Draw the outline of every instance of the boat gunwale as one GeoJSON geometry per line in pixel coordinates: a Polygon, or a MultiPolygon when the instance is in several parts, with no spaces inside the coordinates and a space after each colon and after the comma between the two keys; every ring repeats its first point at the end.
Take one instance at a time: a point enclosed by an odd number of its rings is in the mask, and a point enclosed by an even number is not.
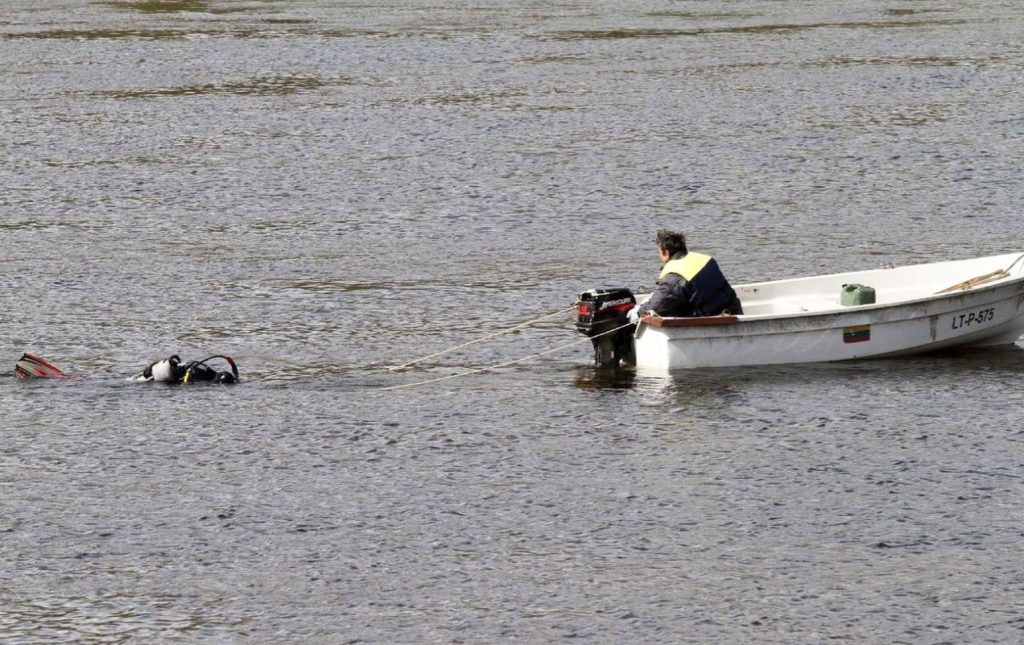
{"type": "MultiPolygon", "coordinates": [[[[1008,259],[1015,258],[1014,262],[1010,264],[1011,268],[1024,257],[1024,252],[1014,251],[992,255],[954,260],[946,260],[938,262],[930,262],[848,271],[844,271],[806,276],[800,276],[776,280],[737,284],[735,289],[755,289],[772,285],[803,282],[827,278],[837,278],[877,273],[884,273],[954,264],[971,264],[986,261],[992,261],[1002,258],[1008,259]]],[[[1024,266],[1017,271],[1024,277],[1024,266]]]]}

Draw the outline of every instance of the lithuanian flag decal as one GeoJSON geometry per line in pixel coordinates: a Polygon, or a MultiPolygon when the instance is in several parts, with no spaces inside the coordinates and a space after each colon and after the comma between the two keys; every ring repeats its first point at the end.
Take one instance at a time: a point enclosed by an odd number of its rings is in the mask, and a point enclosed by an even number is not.
{"type": "Polygon", "coordinates": [[[854,343],[870,341],[871,332],[871,328],[870,324],[862,325],[843,327],[843,339],[844,343],[854,343]]]}

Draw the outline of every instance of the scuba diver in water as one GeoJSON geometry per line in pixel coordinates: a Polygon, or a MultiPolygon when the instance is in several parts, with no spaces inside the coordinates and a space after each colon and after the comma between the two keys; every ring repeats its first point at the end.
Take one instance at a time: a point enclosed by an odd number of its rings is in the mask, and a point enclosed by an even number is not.
{"type": "Polygon", "coordinates": [[[140,373],[129,380],[139,382],[158,382],[187,384],[197,382],[211,382],[221,384],[230,384],[237,383],[239,379],[238,369],[233,359],[227,356],[219,355],[210,356],[199,361],[195,361],[183,364],[178,355],[173,355],[168,358],[153,363],[140,373]],[[224,359],[230,367],[230,371],[217,370],[207,365],[208,361],[219,358],[224,359]]]}
{"type": "MultiPolygon", "coordinates": [[[[222,355],[213,355],[198,361],[183,363],[178,355],[173,355],[168,358],[154,362],[138,374],[128,379],[135,382],[157,382],[187,384],[199,382],[208,382],[220,384],[233,384],[239,382],[239,373],[235,361],[230,357],[222,355]],[[220,358],[228,364],[230,370],[219,370],[207,364],[211,360],[220,358]]],[[[79,376],[66,374],[59,368],[37,355],[26,351],[15,364],[15,375],[19,378],[80,378],[79,376]]]]}

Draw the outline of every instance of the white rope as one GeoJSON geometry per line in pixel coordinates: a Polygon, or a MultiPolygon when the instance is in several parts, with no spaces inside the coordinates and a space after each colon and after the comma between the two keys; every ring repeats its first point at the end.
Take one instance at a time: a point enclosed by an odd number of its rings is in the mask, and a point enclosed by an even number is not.
{"type": "Polygon", "coordinates": [[[503,330],[489,334],[484,336],[429,355],[418,358],[398,366],[389,367],[388,371],[400,371],[414,364],[452,352],[474,344],[525,328],[535,323],[567,312],[575,309],[575,304],[574,306],[562,309],[529,321],[524,322],[503,330]]]}
{"type": "Polygon", "coordinates": [[[381,391],[395,390],[413,387],[486,372],[492,370],[513,365],[556,352],[615,332],[634,324],[628,323],[594,336],[585,338],[542,352],[511,361],[493,365],[462,373],[449,375],[427,380],[381,388],[381,391]]]}

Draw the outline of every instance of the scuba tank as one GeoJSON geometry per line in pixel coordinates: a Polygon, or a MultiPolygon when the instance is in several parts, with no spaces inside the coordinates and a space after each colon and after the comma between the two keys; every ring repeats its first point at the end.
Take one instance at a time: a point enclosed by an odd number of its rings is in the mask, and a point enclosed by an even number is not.
{"type": "Polygon", "coordinates": [[[213,355],[198,361],[183,363],[178,355],[173,355],[167,358],[157,361],[151,364],[140,373],[128,379],[137,382],[155,382],[189,384],[195,382],[211,382],[221,384],[231,384],[239,382],[239,374],[237,366],[232,358],[222,355],[213,355]],[[207,362],[219,358],[227,362],[230,370],[218,370],[208,365],[207,362]]]}

